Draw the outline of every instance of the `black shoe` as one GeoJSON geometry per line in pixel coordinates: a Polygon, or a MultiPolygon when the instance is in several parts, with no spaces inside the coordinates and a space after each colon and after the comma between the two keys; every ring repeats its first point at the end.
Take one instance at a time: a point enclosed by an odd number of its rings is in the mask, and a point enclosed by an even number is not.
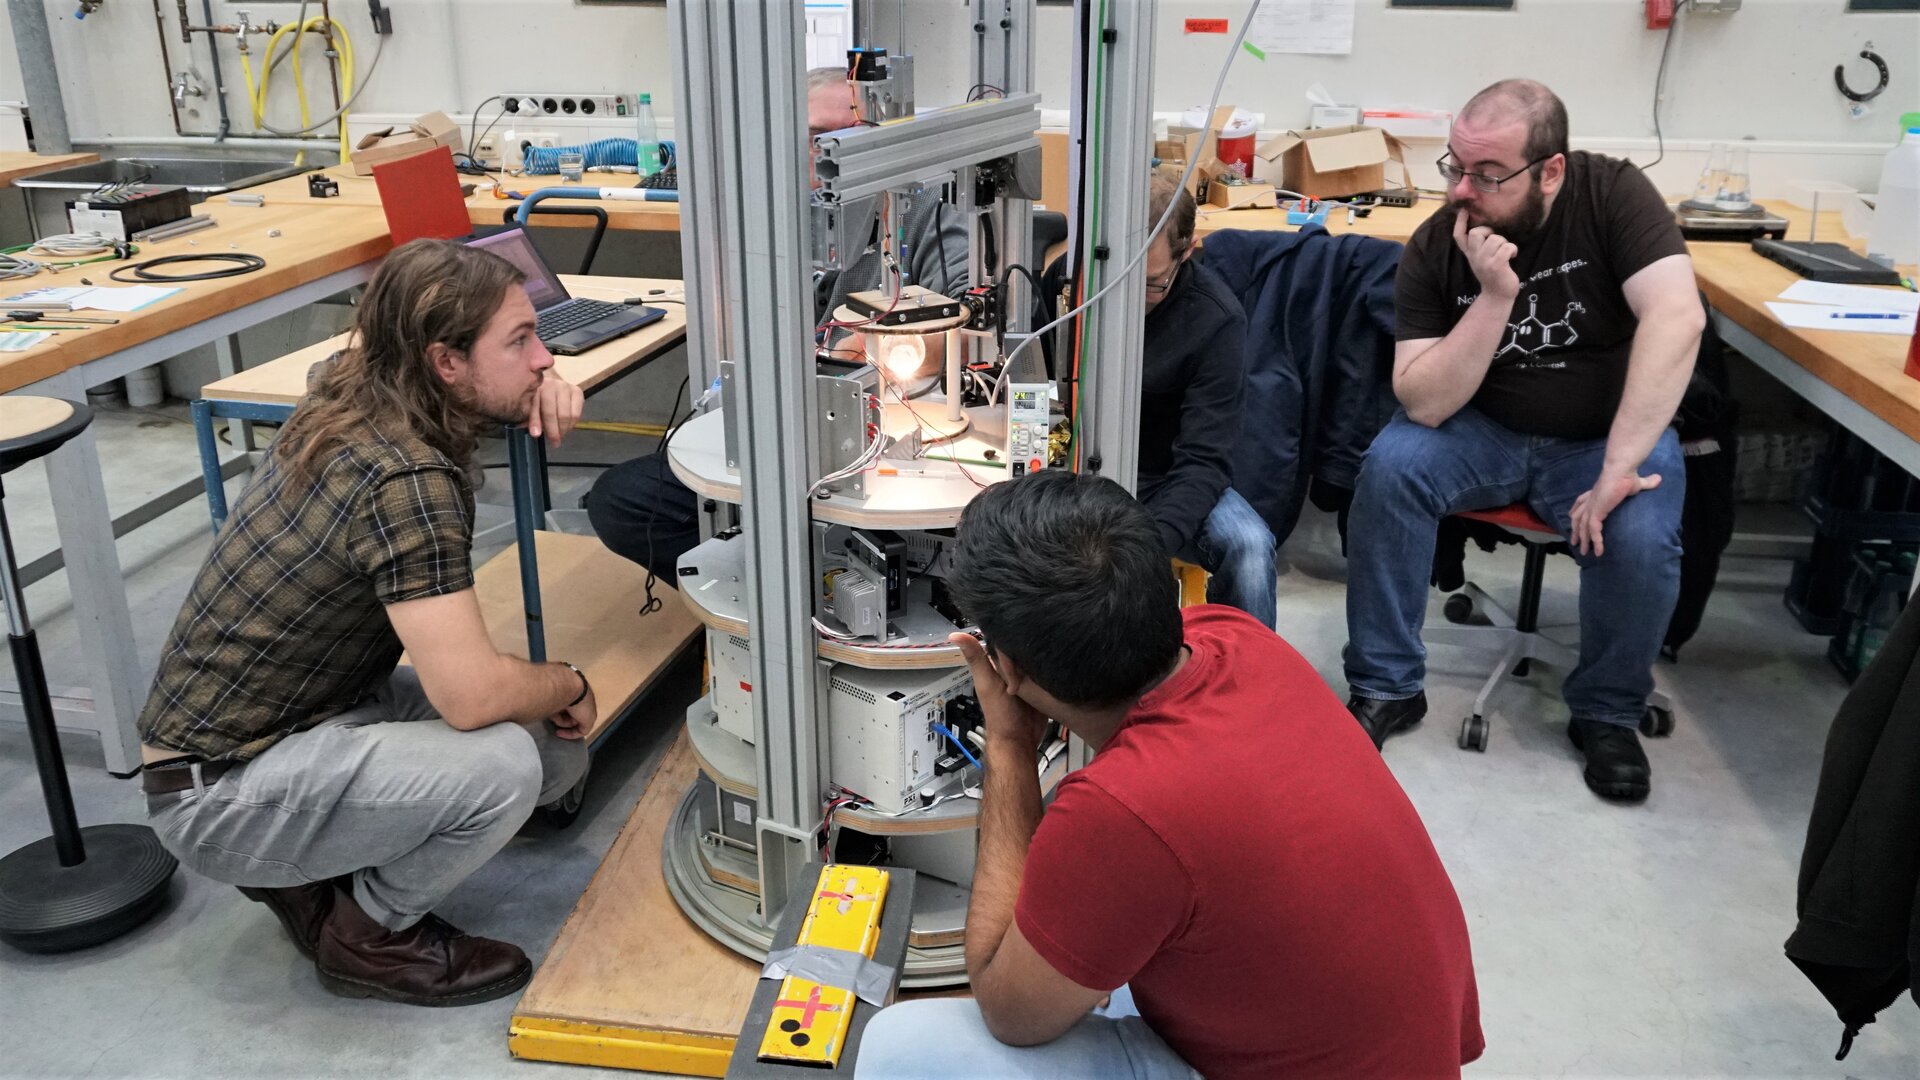
{"type": "Polygon", "coordinates": [[[1372,740],[1377,749],[1381,748],[1388,737],[1410,729],[1420,723],[1427,711],[1426,699],[1423,690],[1406,699],[1386,700],[1353,695],[1346,706],[1372,740]]]}
{"type": "Polygon", "coordinates": [[[1625,802],[1637,802],[1645,799],[1650,791],[1650,766],[1635,730],[1630,727],[1576,718],[1569,721],[1568,735],[1574,746],[1584,752],[1586,763],[1583,775],[1586,783],[1594,792],[1607,799],[1625,802]]]}

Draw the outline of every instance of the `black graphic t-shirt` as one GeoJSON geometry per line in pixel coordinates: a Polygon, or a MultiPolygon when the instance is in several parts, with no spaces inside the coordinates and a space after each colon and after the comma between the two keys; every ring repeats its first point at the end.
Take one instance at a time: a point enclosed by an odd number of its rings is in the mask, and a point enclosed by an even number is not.
{"type": "MultiPolygon", "coordinates": [[[[1687,251],[1672,212],[1644,174],[1629,162],[1577,150],[1569,154],[1566,180],[1541,231],[1520,248],[1511,263],[1521,283],[1503,339],[1472,405],[1494,421],[1518,433],[1576,439],[1602,438],[1607,434],[1621,398],[1636,321],[1620,284],[1656,260],[1687,251]]],[[[1400,262],[1396,290],[1397,338],[1401,341],[1445,337],[1480,294],[1480,285],[1452,236],[1454,214],[1442,209],[1416,230],[1400,262]]]]}

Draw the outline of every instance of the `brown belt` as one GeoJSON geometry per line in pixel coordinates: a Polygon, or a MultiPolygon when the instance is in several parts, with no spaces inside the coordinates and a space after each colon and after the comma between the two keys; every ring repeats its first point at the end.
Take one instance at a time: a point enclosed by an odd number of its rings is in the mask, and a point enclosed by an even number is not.
{"type": "MultiPolygon", "coordinates": [[[[144,792],[151,795],[174,793],[190,789],[194,786],[193,767],[187,763],[166,762],[156,765],[151,765],[142,771],[141,779],[144,792]]],[[[244,762],[222,761],[200,763],[199,769],[201,782],[205,785],[212,785],[223,775],[242,766],[244,762]]]]}

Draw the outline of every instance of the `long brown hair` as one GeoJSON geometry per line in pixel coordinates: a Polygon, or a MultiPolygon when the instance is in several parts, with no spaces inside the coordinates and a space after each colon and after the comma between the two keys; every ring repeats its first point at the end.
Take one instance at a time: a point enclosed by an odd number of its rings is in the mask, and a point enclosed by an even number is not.
{"type": "Polygon", "coordinates": [[[469,352],[512,288],[523,282],[524,273],[497,255],[444,240],[418,239],[390,252],[362,295],[349,345],[333,359],[275,440],[272,449],[293,477],[310,480],[318,475],[323,459],[364,423],[379,432],[411,433],[459,464],[467,461],[481,432],[493,423],[469,409],[464,388],[448,384],[431,368],[428,347],[437,342],[462,353],[469,352]]]}

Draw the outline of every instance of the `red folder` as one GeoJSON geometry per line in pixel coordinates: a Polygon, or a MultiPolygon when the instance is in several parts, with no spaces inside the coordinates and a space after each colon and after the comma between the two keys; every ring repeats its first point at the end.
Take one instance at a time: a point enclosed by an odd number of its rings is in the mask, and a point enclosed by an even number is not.
{"type": "Polygon", "coordinates": [[[373,172],[393,240],[396,246],[421,237],[455,239],[469,236],[472,228],[449,146],[442,146],[430,151],[375,165],[373,172]]]}

